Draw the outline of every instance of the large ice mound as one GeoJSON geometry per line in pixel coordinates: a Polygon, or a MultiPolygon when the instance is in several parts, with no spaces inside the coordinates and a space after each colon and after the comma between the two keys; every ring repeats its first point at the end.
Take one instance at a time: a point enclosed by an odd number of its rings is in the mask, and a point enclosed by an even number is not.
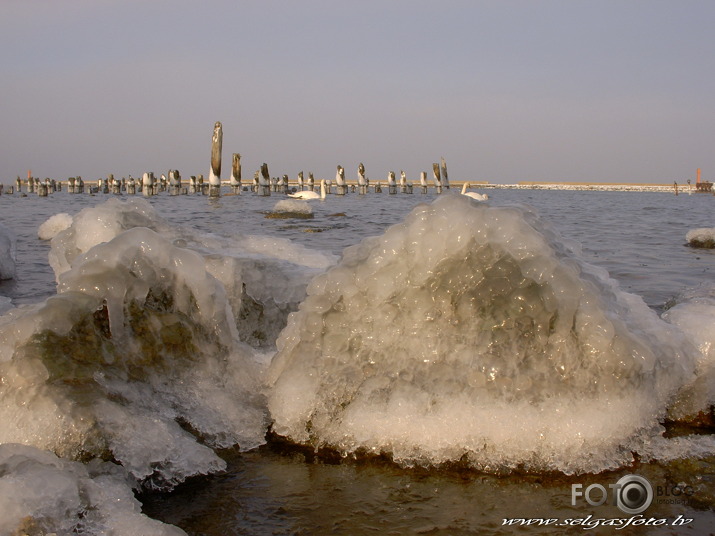
{"type": "Polygon", "coordinates": [[[596,472],[630,463],[634,452],[648,453],[653,440],[660,440],[662,419],[679,388],[693,379],[697,352],[678,329],[659,319],[638,297],[620,291],[604,271],[588,265],[528,209],[491,207],[460,196],[444,195],[430,205],[417,206],[403,223],[346,250],[340,263],[309,283],[308,296],[282,332],[268,375],[273,432],[297,442],[334,448],[343,453],[387,453],[398,463],[429,465],[458,461],[489,472],[514,469],[596,472]]]}

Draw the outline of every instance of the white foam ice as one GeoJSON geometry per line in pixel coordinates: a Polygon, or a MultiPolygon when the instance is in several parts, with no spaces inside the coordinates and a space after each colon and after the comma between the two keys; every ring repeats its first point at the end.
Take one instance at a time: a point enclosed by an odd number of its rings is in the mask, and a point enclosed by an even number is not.
{"type": "Polygon", "coordinates": [[[108,534],[132,536],[139,534],[149,536],[177,536],[186,534],[176,527],[159,522],[142,514],[141,505],[134,497],[130,482],[120,467],[113,464],[96,460],[88,464],[62,459],[49,452],[18,444],[0,444],[0,534],[108,534]]]}
{"type": "Polygon", "coordinates": [[[298,442],[335,448],[344,454],[386,452],[399,463],[428,465],[459,461],[484,470],[559,470],[566,473],[597,472],[633,462],[633,455],[663,433],[661,422],[679,390],[694,379],[698,352],[679,329],[660,319],[639,297],[622,292],[604,270],[588,265],[531,211],[516,207],[496,208],[456,195],[443,195],[431,205],[420,205],[400,224],[345,251],[339,264],[311,281],[307,296],[282,333],[268,375],[270,409],[274,432],[298,442]]]}
{"type": "Polygon", "coordinates": [[[16,237],[14,232],[4,224],[0,223],[0,280],[8,279],[12,279],[15,277],[16,267],[16,237]]]}
{"type": "Polygon", "coordinates": [[[73,219],[71,215],[67,213],[59,213],[52,216],[39,226],[38,231],[38,237],[42,240],[50,240],[56,236],[60,232],[65,230],[70,227],[73,222],[73,219]]]}

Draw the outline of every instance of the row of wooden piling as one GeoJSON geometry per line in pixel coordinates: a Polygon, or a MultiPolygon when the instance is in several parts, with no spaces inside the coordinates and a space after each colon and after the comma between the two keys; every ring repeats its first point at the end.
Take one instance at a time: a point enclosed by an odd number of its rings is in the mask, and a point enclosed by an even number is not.
{"type": "MultiPolygon", "coordinates": [[[[132,177],[119,179],[110,174],[107,178],[98,179],[95,184],[86,184],[81,177],[71,177],[66,181],[67,191],[72,194],[85,193],[142,194],[149,197],[168,190],[170,195],[178,195],[196,193],[217,197],[221,195],[222,182],[221,177],[222,143],[222,123],[216,121],[212,136],[211,163],[208,181],[204,181],[203,175],[191,176],[187,188],[182,183],[181,176],[178,170],[169,170],[168,177],[163,174],[157,180],[152,172],[144,173],[140,180],[132,177]]],[[[243,185],[241,174],[241,155],[233,152],[231,176],[228,184],[233,194],[238,194],[242,191],[249,191],[268,197],[272,192],[289,193],[290,189],[288,175],[271,178],[266,162],[255,173],[251,185],[243,185]]],[[[372,184],[365,174],[365,166],[360,162],[357,171],[357,183],[350,184],[346,181],[344,168],[338,164],[335,180],[336,195],[344,195],[351,191],[366,195],[371,188],[376,193],[383,192],[383,186],[379,181],[372,184]]],[[[28,177],[26,189],[28,193],[36,192],[40,196],[46,196],[50,193],[62,190],[62,182],[47,178],[43,181],[37,178],[28,177]]],[[[399,184],[394,172],[389,171],[385,189],[391,194],[413,192],[413,184],[407,181],[405,172],[401,170],[399,184]]],[[[440,163],[433,163],[432,171],[434,187],[438,193],[444,189],[450,189],[445,158],[441,158],[440,163]]],[[[313,190],[318,187],[312,173],[305,181],[302,171],[298,173],[294,191],[313,190]]],[[[420,177],[419,191],[426,194],[429,188],[426,172],[421,172],[420,177]]],[[[332,193],[332,180],[325,180],[326,193],[332,193]]],[[[22,193],[22,182],[19,176],[16,182],[16,192],[22,193]]],[[[7,193],[13,193],[13,188],[9,187],[7,193]]],[[[0,185],[0,194],[4,193],[0,185]]]]}

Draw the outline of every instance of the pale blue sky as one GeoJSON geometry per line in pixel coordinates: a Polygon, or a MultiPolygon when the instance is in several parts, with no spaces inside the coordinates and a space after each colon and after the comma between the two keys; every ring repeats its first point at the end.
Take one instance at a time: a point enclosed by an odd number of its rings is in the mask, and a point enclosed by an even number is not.
{"type": "Polygon", "coordinates": [[[246,179],[266,161],[273,176],[313,171],[317,177],[332,178],[339,163],[352,179],[361,160],[371,180],[385,180],[388,171],[404,169],[413,181],[443,155],[447,160],[451,180],[469,179],[505,183],[529,180],[668,182],[693,178],[701,166],[704,178],[715,179],[715,2],[639,0],[372,1],[84,0],[1,0],[0,5],[0,115],[0,179],[7,184],[32,169],[34,176],[61,178],[77,175],[92,180],[110,173],[122,176],[179,169],[183,176],[208,172],[213,124],[219,119],[224,125],[223,179],[229,177],[231,152],[241,152],[246,179]]]}

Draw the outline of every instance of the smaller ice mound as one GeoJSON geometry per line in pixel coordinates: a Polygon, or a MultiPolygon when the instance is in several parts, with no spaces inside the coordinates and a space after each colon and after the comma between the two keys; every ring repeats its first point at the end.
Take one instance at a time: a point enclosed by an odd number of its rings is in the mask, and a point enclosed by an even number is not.
{"type": "Polygon", "coordinates": [[[693,379],[697,352],[678,329],[661,320],[639,297],[622,292],[603,270],[588,265],[533,213],[519,207],[491,207],[459,195],[443,195],[430,205],[418,205],[401,224],[346,250],[339,264],[310,281],[308,295],[282,333],[267,377],[273,432],[299,443],[332,448],[345,455],[386,453],[399,464],[428,466],[457,461],[485,471],[507,471],[519,468],[533,471],[598,472],[633,463],[633,452],[648,452],[648,445],[661,436],[666,413],[678,390],[693,379]]]}
{"type": "Polygon", "coordinates": [[[50,218],[40,225],[38,229],[38,237],[42,240],[50,240],[55,237],[59,233],[67,229],[72,225],[73,221],[72,216],[66,213],[59,213],[50,217],[50,218]]]}
{"type": "Polygon", "coordinates": [[[696,377],[694,381],[684,387],[678,402],[671,410],[671,417],[678,420],[697,421],[701,420],[706,415],[697,415],[702,412],[707,412],[715,402],[715,283],[702,285],[681,295],[676,301],[676,305],[670,308],[662,314],[662,318],[681,329],[696,346],[700,352],[696,366],[696,377]]]}
{"type": "Polygon", "coordinates": [[[686,235],[686,240],[691,247],[698,248],[712,249],[715,248],[715,228],[699,228],[688,231],[686,235]]]}
{"type": "Polygon", "coordinates": [[[1,223],[0,224],[0,280],[13,279],[16,273],[16,238],[14,232],[9,228],[1,223]]]}
{"type": "Polygon", "coordinates": [[[305,296],[305,288],[313,276],[336,262],[335,256],[306,248],[283,238],[263,236],[243,235],[220,236],[170,224],[156,212],[150,204],[142,199],[133,199],[127,202],[112,199],[96,207],[83,210],[73,218],[72,225],[52,239],[49,257],[58,280],[70,267],[74,259],[94,246],[112,239],[126,230],[141,227],[152,229],[175,246],[196,252],[203,257],[206,270],[220,281],[227,296],[237,324],[240,339],[259,349],[273,349],[278,334],[286,323],[288,314],[295,310],[305,296]]]}
{"type": "Polygon", "coordinates": [[[139,227],[121,233],[109,242],[100,244],[75,259],[70,270],[61,274],[57,294],[41,304],[15,309],[0,318],[0,377],[4,378],[0,396],[0,443],[24,443],[70,458],[101,457],[119,462],[135,480],[150,488],[170,488],[191,475],[214,472],[226,466],[213,449],[239,446],[247,450],[263,443],[266,424],[265,404],[259,393],[259,370],[251,349],[239,342],[229,301],[221,284],[206,270],[204,258],[196,252],[176,247],[149,228],[139,227]]]}
{"type": "Polygon", "coordinates": [[[6,535],[35,534],[101,534],[163,536],[178,536],[186,534],[176,527],[151,519],[141,513],[141,504],[135,499],[129,480],[119,466],[96,460],[88,464],[61,459],[49,452],[17,444],[1,444],[0,450],[0,534],[6,535]]]}
{"type": "Polygon", "coordinates": [[[278,201],[273,208],[272,212],[266,214],[266,218],[289,218],[308,219],[313,218],[313,210],[308,202],[296,199],[289,199],[278,201]]]}

